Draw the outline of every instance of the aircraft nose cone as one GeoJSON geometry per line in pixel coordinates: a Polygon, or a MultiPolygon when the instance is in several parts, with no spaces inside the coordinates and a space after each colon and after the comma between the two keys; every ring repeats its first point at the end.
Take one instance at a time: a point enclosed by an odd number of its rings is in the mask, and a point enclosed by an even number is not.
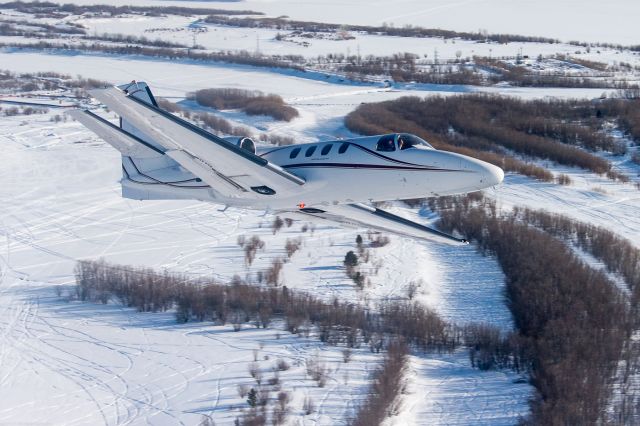
{"type": "Polygon", "coordinates": [[[486,164],[485,169],[483,173],[487,186],[494,186],[501,183],[504,178],[504,173],[501,168],[491,164],[486,164]]]}
{"type": "Polygon", "coordinates": [[[504,173],[501,168],[487,162],[476,159],[467,158],[467,160],[463,162],[463,167],[468,170],[474,172],[479,180],[477,188],[480,189],[491,187],[497,185],[503,181],[504,177],[504,173]]]}

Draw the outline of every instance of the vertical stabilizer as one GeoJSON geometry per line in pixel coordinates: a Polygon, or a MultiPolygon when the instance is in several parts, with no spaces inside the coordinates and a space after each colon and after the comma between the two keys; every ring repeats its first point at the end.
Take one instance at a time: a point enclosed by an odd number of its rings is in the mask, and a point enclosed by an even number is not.
{"type": "MultiPolygon", "coordinates": [[[[131,96],[157,108],[158,104],[148,85],[144,82],[139,82],[133,81],[129,83],[117,86],[121,90],[131,96]]],[[[164,148],[146,134],[135,127],[124,117],[120,117],[120,125],[121,129],[137,137],[159,149],[163,149],[164,148]]]]}
{"type": "MultiPolygon", "coordinates": [[[[127,116],[120,116],[119,126],[100,116],[88,110],[77,109],[68,113],[120,152],[122,156],[122,165],[123,177],[121,181],[122,189],[122,195],[127,198],[142,200],[147,199],[212,199],[214,195],[209,186],[203,183],[201,179],[182,167],[165,152],[168,150],[151,137],[139,130],[128,121],[127,116]]],[[[133,82],[116,87],[129,96],[157,108],[157,103],[147,84],[142,82],[133,82]]]]}
{"type": "Polygon", "coordinates": [[[117,86],[121,90],[129,95],[138,99],[153,106],[158,107],[158,105],[148,85],[144,82],[139,82],[133,81],[129,83],[117,86]]]}

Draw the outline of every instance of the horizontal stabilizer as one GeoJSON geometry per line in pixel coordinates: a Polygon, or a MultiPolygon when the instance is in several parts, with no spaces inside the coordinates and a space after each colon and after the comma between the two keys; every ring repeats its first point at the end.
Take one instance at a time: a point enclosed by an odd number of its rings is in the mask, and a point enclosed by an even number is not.
{"type": "Polygon", "coordinates": [[[146,141],[87,110],[76,109],[68,112],[68,114],[118,150],[122,155],[122,163],[123,177],[121,181],[122,187],[122,195],[127,198],[136,199],[211,199],[216,195],[208,189],[215,190],[219,188],[226,189],[227,183],[220,179],[215,182],[217,186],[210,184],[192,173],[186,168],[181,168],[181,164],[166,152],[150,141],[146,141]]]}
{"type": "Polygon", "coordinates": [[[68,114],[115,148],[126,156],[141,158],[151,158],[160,155],[164,155],[162,151],[152,145],[129,133],[124,131],[119,127],[99,116],[87,110],[75,109],[68,112],[68,114]]]}

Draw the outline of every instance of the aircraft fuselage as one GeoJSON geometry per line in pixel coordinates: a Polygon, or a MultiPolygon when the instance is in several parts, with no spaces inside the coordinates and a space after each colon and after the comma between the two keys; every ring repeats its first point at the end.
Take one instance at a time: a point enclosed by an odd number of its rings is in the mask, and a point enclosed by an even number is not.
{"type": "Polygon", "coordinates": [[[466,193],[496,185],[502,181],[504,175],[501,169],[485,162],[462,155],[421,146],[400,150],[396,143],[394,151],[378,151],[376,147],[382,135],[345,140],[300,144],[276,148],[270,147],[258,147],[257,155],[306,180],[306,189],[304,193],[290,200],[277,199],[278,207],[288,207],[297,202],[310,206],[326,203],[337,204],[419,198],[466,193]]]}

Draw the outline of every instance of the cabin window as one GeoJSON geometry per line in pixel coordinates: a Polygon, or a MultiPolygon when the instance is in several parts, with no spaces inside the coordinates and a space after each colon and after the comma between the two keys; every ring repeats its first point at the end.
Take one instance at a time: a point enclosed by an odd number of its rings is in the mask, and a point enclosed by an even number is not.
{"type": "Polygon", "coordinates": [[[315,145],[308,148],[305,153],[305,157],[309,157],[312,156],[315,151],[317,147],[315,145]]]}
{"type": "Polygon", "coordinates": [[[344,154],[347,150],[348,149],[350,144],[346,142],[344,143],[342,143],[338,151],[339,154],[344,154]]]}
{"type": "Polygon", "coordinates": [[[376,145],[376,151],[388,152],[395,151],[395,135],[386,135],[381,137],[378,141],[376,145]]]}
{"type": "Polygon", "coordinates": [[[421,146],[429,148],[433,148],[432,146],[422,139],[414,135],[410,134],[401,134],[397,136],[398,149],[403,150],[416,147],[417,146],[421,146]]]}
{"type": "Polygon", "coordinates": [[[331,151],[333,144],[329,144],[327,145],[326,145],[322,148],[321,155],[326,155],[331,151]]]}
{"type": "Polygon", "coordinates": [[[301,150],[301,148],[300,147],[296,147],[291,151],[289,156],[291,160],[297,157],[301,150]]]}

